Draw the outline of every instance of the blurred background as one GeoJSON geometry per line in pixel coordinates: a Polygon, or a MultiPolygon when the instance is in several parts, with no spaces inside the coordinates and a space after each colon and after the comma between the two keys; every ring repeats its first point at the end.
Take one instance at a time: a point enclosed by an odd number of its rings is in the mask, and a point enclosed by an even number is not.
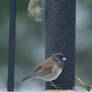
{"type": "MultiPolygon", "coordinates": [[[[37,86],[36,90],[42,90],[40,89],[44,88],[44,83],[43,81],[39,79],[35,79],[31,81],[27,81],[27,82],[22,84],[21,81],[21,79],[28,75],[33,68],[35,66],[39,63],[44,60],[45,52],[45,48],[44,29],[44,23],[38,23],[31,20],[27,14],[27,9],[28,1],[26,0],[16,0],[17,2],[16,7],[17,11],[16,20],[16,50],[15,69],[15,90],[23,92],[25,90],[33,90],[36,88],[33,86],[37,86]]],[[[76,23],[76,74],[83,80],[88,84],[92,85],[92,0],[77,0],[76,23]]],[[[8,55],[8,44],[9,26],[9,0],[0,0],[0,91],[5,91],[7,86],[7,73],[8,55]]]]}

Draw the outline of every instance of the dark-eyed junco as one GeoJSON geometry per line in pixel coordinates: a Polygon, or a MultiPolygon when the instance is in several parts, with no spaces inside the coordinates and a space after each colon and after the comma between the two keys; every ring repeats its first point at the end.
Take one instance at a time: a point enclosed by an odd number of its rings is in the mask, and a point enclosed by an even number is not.
{"type": "Polygon", "coordinates": [[[28,6],[28,14],[33,20],[38,21],[40,22],[41,20],[41,12],[42,8],[40,8],[40,6],[41,0],[30,0],[28,6]]]}
{"type": "MultiPolygon", "coordinates": [[[[25,77],[22,81],[24,82],[26,80],[34,78],[39,78],[46,81],[49,81],[52,85],[53,86],[57,88],[59,87],[52,82],[52,81],[58,78],[59,76],[62,72],[64,66],[64,62],[68,59],[63,55],[65,54],[60,53],[56,53],[52,55],[41,63],[42,64],[37,65],[32,71],[29,76],[25,77]]],[[[75,77],[75,80],[76,84],[77,84],[82,87],[86,89],[86,90],[90,92],[92,89],[91,87],[87,85],[81,80],[77,77],[75,77]]]]}
{"type": "Polygon", "coordinates": [[[56,53],[54,54],[45,60],[40,64],[35,67],[32,71],[29,76],[23,79],[22,81],[24,81],[28,79],[35,78],[39,78],[46,81],[50,81],[52,85],[55,86],[51,81],[56,80],[54,79],[58,79],[57,78],[61,73],[63,69],[64,62],[66,61],[66,57],[61,53],[56,53]]]}

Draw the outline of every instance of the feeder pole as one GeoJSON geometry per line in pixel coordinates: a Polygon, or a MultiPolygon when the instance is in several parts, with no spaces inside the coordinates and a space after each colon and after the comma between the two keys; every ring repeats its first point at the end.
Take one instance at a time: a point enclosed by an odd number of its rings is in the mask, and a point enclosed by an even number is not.
{"type": "MultiPolygon", "coordinates": [[[[56,88],[58,89],[73,89],[75,84],[75,14],[76,0],[46,0],[46,29],[45,33],[46,35],[46,58],[57,52],[62,53],[67,57],[67,61],[65,62],[63,71],[59,77],[55,80],[52,82],[56,85],[60,87],[61,88],[56,88]]],[[[49,89],[57,89],[54,87],[48,82],[46,82],[46,87],[47,91],[49,89]]]]}
{"type": "Polygon", "coordinates": [[[10,25],[9,38],[9,49],[8,62],[8,80],[7,87],[7,91],[12,91],[13,92],[14,90],[14,68],[15,54],[15,32],[16,18],[16,0],[10,0],[10,25]]]}

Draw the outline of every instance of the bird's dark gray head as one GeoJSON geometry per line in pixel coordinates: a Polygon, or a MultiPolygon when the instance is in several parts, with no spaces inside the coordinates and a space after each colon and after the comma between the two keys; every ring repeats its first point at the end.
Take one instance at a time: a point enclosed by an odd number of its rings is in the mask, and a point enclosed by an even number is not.
{"type": "Polygon", "coordinates": [[[64,54],[60,53],[56,53],[51,56],[51,57],[54,62],[61,68],[63,68],[64,63],[66,60],[66,56],[65,58],[64,54]]]}

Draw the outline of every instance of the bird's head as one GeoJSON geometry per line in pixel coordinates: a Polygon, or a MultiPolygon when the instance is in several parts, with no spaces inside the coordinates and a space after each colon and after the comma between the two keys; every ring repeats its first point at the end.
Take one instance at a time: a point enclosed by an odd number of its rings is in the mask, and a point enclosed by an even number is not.
{"type": "Polygon", "coordinates": [[[51,56],[52,59],[56,64],[57,65],[61,68],[63,68],[64,62],[68,59],[63,55],[65,54],[60,53],[56,53],[51,56]]]}

